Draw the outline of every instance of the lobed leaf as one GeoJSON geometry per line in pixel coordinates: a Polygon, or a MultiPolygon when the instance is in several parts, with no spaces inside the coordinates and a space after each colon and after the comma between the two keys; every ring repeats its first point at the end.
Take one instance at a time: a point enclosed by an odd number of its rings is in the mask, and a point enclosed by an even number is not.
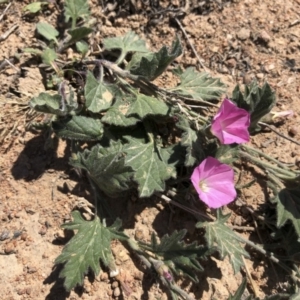
{"type": "Polygon", "coordinates": [[[159,51],[155,53],[151,52],[144,54],[138,53],[133,56],[127,68],[129,69],[132,74],[141,76],[151,81],[153,80],[162,74],[170,63],[176,58],[182,54],[182,49],[180,41],[178,37],[174,41],[170,50],[164,45],[159,51]]]}
{"type": "Polygon", "coordinates": [[[144,118],[148,115],[167,115],[170,109],[169,109],[168,105],[161,100],[158,99],[153,97],[142,94],[137,94],[135,100],[131,103],[127,112],[126,116],[136,115],[142,119],[144,118]]]}
{"type": "Polygon", "coordinates": [[[257,123],[259,122],[262,117],[269,113],[275,104],[276,100],[276,96],[274,91],[273,91],[268,83],[266,83],[260,88],[256,81],[253,81],[248,87],[246,84],[245,88],[244,93],[240,90],[240,86],[238,84],[235,88],[232,94],[232,99],[237,105],[237,106],[246,110],[251,114],[251,123],[249,129],[251,131],[256,131],[260,129],[257,123]]]}
{"type": "Polygon", "coordinates": [[[145,41],[141,40],[138,35],[131,31],[128,31],[125,36],[121,37],[105,38],[103,42],[105,49],[110,50],[117,49],[121,50],[121,56],[124,57],[129,52],[148,52],[148,50],[145,44],[145,41]]]}
{"type": "Polygon", "coordinates": [[[171,177],[174,172],[174,166],[167,165],[161,158],[154,144],[154,142],[150,142],[145,144],[136,139],[129,137],[125,138],[130,142],[124,145],[124,152],[126,152],[126,156],[125,160],[127,166],[131,166],[135,172],[134,175],[134,179],[138,184],[139,197],[148,197],[152,195],[155,191],[164,191],[165,187],[165,181],[171,177]]]}
{"type": "Polygon", "coordinates": [[[101,82],[98,82],[90,71],[89,70],[87,74],[86,83],[84,89],[84,93],[86,101],[85,103],[87,110],[88,110],[94,113],[98,113],[102,111],[106,110],[111,106],[113,99],[113,94],[105,83],[101,82]]]}
{"type": "Polygon", "coordinates": [[[185,166],[192,166],[197,162],[201,161],[204,156],[204,154],[202,148],[202,144],[196,132],[192,128],[191,130],[189,122],[186,118],[180,117],[179,118],[179,122],[176,123],[176,127],[184,131],[183,132],[181,138],[181,142],[180,142],[182,146],[186,147],[185,163],[184,161],[185,166]]]}
{"type": "Polygon", "coordinates": [[[206,100],[204,101],[218,99],[225,91],[226,86],[221,82],[219,78],[214,78],[210,77],[208,73],[204,72],[199,73],[192,67],[188,67],[183,73],[179,75],[181,83],[176,87],[171,89],[172,92],[176,92],[187,97],[191,97],[194,100],[206,100]]]}
{"type": "Polygon", "coordinates": [[[95,146],[90,150],[86,149],[83,153],[78,153],[76,159],[72,159],[70,163],[75,167],[78,167],[86,170],[91,178],[97,185],[100,189],[110,196],[114,196],[118,193],[125,190],[129,189],[128,181],[129,183],[133,174],[131,166],[125,165],[125,159],[122,153],[122,146],[121,141],[117,143],[112,143],[112,146],[108,148],[102,148],[99,144],[95,146]]]}
{"type": "Polygon", "coordinates": [[[206,230],[205,236],[209,248],[216,246],[219,252],[222,260],[223,258],[228,255],[232,265],[235,273],[237,273],[243,265],[243,261],[242,256],[249,257],[249,255],[240,244],[241,240],[235,232],[225,225],[225,223],[230,216],[231,215],[224,215],[217,209],[217,220],[213,222],[201,222],[197,223],[196,228],[205,228],[206,230]]]}
{"type": "Polygon", "coordinates": [[[72,212],[73,222],[63,224],[62,227],[69,230],[75,230],[77,231],[73,238],[67,243],[62,252],[55,260],[55,264],[63,263],[64,267],[60,273],[60,278],[65,278],[64,285],[68,292],[78,284],[83,284],[84,275],[90,270],[97,276],[100,271],[100,260],[105,266],[109,267],[115,265],[113,256],[111,251],[110,244],[113,239],[126,240],[127,236],[118,230],[121,226],[120,221],[115,222],[112,226],[107,227],[101,223],[100,219],[96,217],[91,221],[87,221],[83,219],[78,211],[72,212]]]}
{"type": "MultiPolygon", "coordinates": [[[[64,6],[65,8],[65,19],[67,23],[70,19],[72,19],[72,23],[75,24],[77,19],[81,17],[82,18],[89,16],[89,10],[88,1],[86,0],[65,0],[64,6]]],[[[75,26],[72,26],[73,30],[75,26]]]]}
{"type": "Polygon", "coordinates": [[[182,275],[183,274],[191,279],[196,282],[198,282],[198,278],[194,271],[204,271],[198,260],[200,258],[205,258],[209,250],[206,247],[200,246],[195,242],[190,244],[186,244],[183,239],[186,234],[186,230],[182,230],[180,231],[174,231],[170,236],[166,234],[161,239],[159,244],[154,233],[152,235],[151,240],[151,244],[145,244],[141,243],[140,246],[146,250],[151,252],[155,254],[162,259],[167,266],[169,266],[172,271],[178,275],[182,275]]]}

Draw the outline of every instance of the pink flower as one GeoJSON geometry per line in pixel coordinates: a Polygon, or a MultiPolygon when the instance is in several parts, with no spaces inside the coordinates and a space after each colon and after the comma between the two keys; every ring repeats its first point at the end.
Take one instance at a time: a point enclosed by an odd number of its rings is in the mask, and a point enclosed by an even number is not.
{"type": "Polygon", "coordinates": [[[224,99],[224,100],[218,112],[213,119],[211,128],[211,132],[219,139],[222,144],[229,144],[236,143],[240,144],[243,143],[248,142],[250,138],[248,128],[250,124],[250,114],[245,110],[238,107],[232,102],[228,99],[224,99]]]}
{"type": "Polygon", "coordinates": [[[218,208],[231,202],[235,199],[236,195],[236,191],[234,187],[234,173],[233,169],[229,166],[220,162],[216,159],[212,157],[208,157],[203,160],[199,166],[195,168],[191,176],[191,180],[195,188],[199,195],[199,198],[211,208],[218,208]]]}

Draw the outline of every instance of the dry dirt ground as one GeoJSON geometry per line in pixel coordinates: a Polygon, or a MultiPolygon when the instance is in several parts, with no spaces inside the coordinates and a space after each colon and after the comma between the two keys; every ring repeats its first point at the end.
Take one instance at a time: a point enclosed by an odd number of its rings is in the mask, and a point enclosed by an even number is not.
{"type": "MultiPolygon", "coordinates": [[[[123,296],[121,288],[105,272],[94,278],[86,277],[82,288],[78,288],[69,294],[64,291],[62,280],[58,279],[59,270],[53,268],[53,263],[68,239],[60,228],[61,224],[70,219],[70,213],[78,202],[78,198],[87,195],[80,178],[68,165],[65,143],[61,141],[51,147],[45,147],[46,135],[26,131],[25,127],[31,116],[27,106],[28,100],[45,89],[38,62],[29,55],[21,53],[24,48],[38,45],[35,29],[36,23],[41,20],[60,25],[62,3],[52,1],[48,8],[35,15],[24,14],[22,8],[31,1],[12,1],[0,22],[0,35],[17,26],[7,37],[0,36],[0,84],[0,140],[1,144],[0,175],[0,300],[38,299],[168,299],[166,292],[159,287],[152,274],[143,274],[141,264],[137,261],[132,261],[126,249],[117,242],[112,246],[118,264],[126,276],[126,281],[132,292],[129,297],[123,296]]],[[[116,1],[114,7],[113,2],[90,0],[92,16],[96,19],[95,32],[90,39],[92,47],[99,45],[104,37],[122,35],[131,29],[147,40],[149,47],[156,50],[164,44],[170,45],[176,34],[180,35],[185,53],[175,61],[183,66],[198,66],[199,70],[203,70],[189,43],[193,44],[201,62],[210,74],[220,77],[228,86],[229,96],[236,83],[249,83],[254,77],[261,83],[267,80],[277,94],[276,111],[293,109],[295,115],[276,124],[278,130],[285,135],[291,135],[299,141],[300,103],[300,14],[300,0],[292,0],[180,1],[116,1]],[[189,42],[183,34],[182,27],[186,32],[189,42]],[[176,16],[182,28],[176,22],[176,16]]],[[[127,235],[133,236],[137,231],[148,241],[153,229],[160,235],[171,232],[175,229],[187,228],[191,237],[196,219],[173,208],[164,205],[158,201],[133,199],[128,204],[121,201],[118,205],[127,235]]],[[[200,283],[178,282],[197,299],[225,299],[238,288],[245,273],[234,275],[228,260],[219,261],[217,255],[202,264],[206,270],[199,275],[200,283]]],[[[253,259],[245,261],[255,284],[247,287],[251,293],[254,286],[259,297],[284,291],[287,275],[260,254],[251,252],[253,259]]],[[[299,163],[300,147],[271,132],[265,131],[252,137],[251,143],[260,149],[286,163],[299,163]]],[[[266,202],[266,193],[256,184],[240,196],[247,206],[258,209],[266,202]]],[[[231,221],[234,226],[254,226],[251,218],[241,209],[236,209],[231,221]]],[[[240,231],[243,236],[259,243],[264,236],[256,231],[240,231]]],[[[172,76],[168,72],[158,80],[162,86],[172,85],[172,76]]],[[[0,5],[1,16],[9,2],[0,5]]],[[[252,177],[245,171],[246,181],[252,177]]]]}

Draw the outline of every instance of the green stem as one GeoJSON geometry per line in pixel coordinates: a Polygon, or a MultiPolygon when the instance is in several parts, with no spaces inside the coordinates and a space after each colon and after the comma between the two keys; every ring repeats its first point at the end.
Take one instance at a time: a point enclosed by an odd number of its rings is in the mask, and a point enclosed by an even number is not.
{"type": "MultiPolygon", "coordinates": [[[[146,258],[144,253],[143,252],[140,248],[138,244],[135,240],[129,238],[129,239],[126,240],[126,242],[131,249],[135,252],[140,259],[148,269],[152,269],[152,267],[154,267],[154,263],[156,262],[160,262],[164,264],[163,262],[150,257],[146,258]]],[[[191,297],[184,291],[178,286],[174,283],[171,282],[167,280],[160,274],[156,268],[154,268],[155,270],[160,277],[161,281],[165,286],[178,294],[182,299],[189,300],[195,300],[195,299],[191,297]]]]}
{"type": "Polygon", "coordinates": [[[127,52],[123,52],[122,50],[121,54],[116,62],[116,65],[120,65],[123,61],[125,59],[127,52]]]}
{"type": "MultiPolygon", "coordinates": [[[[239,237],[240,241],[244,243],[253,248],[259,252],[267,256],[272,261],[279,265],[279,266],[290,274],[295,274],[295,271],[286,265],[282,263],[279,259],[274,256],[273,253],[268,252],[262,248],[250,241],[246,239],[240,235],[236,233],[239,237]]],[[[298,281],[299,283],[299,278],[298,281]]]]}
{"type": "Polygon", "coordinates": [[[73,29],[75,29],[76,25],[76,18],[72,18],[72,22],[71,27],[73,29]]]}
{"type": "Polygon", "coordinates": [[[254,152],[267,159],[270,161],[274,162],[276,164],[282,168],[286,169],[286,166],[274,158],[266,154],[259,150],[253,148],[247,145],[243,145],[242,148],[243,149],[244,149],[250,154],[249,152],[253,151],[254,152]]]}
{"type": "Polygon", "coordinates": [[[239,152],[240,156],[241,156],[248,159],[253,162],[260,167],[267,170],[269,169],[274,170],[274,171],[280,173],[276,175],[278,176],[278,177],[285,180],[289,180],[296,179],[298,175],[293,172],[283,169],[278,168],[271,164],[263,161],[251,155],[246,152],[242,151],[239,152]]]}

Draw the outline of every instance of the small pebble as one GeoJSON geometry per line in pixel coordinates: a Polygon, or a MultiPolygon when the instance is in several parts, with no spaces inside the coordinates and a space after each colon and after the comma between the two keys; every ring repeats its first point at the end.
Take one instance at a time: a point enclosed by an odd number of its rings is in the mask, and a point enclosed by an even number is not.
{"type": "Polygon", "coordinates": [[[237,33],[237,38],[243,41],[249,38],[250,37],[250,33],[251,33],[249,29],[243,28],[237,33]]]}
{"type": "Polygon", "coordinates": [[[296,126],[292,126],[291,128],[290,126],[288,133],[292,136],[296,136],[298,132],[297,129],[297,127],[296,126]]]}
{"type": "Polygon", "coordinates": [[[263,73],[257,73],[256,76],[258,79],[263,79],[264,75],[263,73]]]}
{"type": "Polygon", "coordinates": [[[119,287],[117,287],[116,289],[115,287],[113,294],[115,297],[119,297],[121,295],[121,291],[119,287]]]}
{"type": "Polygon", "coordinates": [[[9,238],[10,234],[10,232],[9,231],[5,229],[5,230],[0,233],[0,241],[3,241],[9,238]]]}
{"type": "Polygon", "coordinates": [[[269,34],[264,30],[263,30],[259,33],[259,37],[263,42],[268,43],[270,42],[271,38],[269,34]]]}
{"type": "Polygon", "coordinates": [[[103,281],[109,280],[108,279],[108,273],[104,272],[100,275],[100,280],[103,281]]]}
{"type": "Polygon", "coordinates": [[[111,286],[113,289],[117,288],[119,285],[118,281],[114,281],[111,286]]]}
{"type": "Polygon", "coordinates": [[[11,254],[16,252],[15,250],[15,246],[13,242],[10,242],[6,244],[4,250],[5,254],[11,254]]]}
{"type": "Polygon", "coordinates": [[[236,60],[233,58],[231,58],[226,61],[226,65],[231,68],[235,68],[237,63],[236,64],[236,60]]]}

